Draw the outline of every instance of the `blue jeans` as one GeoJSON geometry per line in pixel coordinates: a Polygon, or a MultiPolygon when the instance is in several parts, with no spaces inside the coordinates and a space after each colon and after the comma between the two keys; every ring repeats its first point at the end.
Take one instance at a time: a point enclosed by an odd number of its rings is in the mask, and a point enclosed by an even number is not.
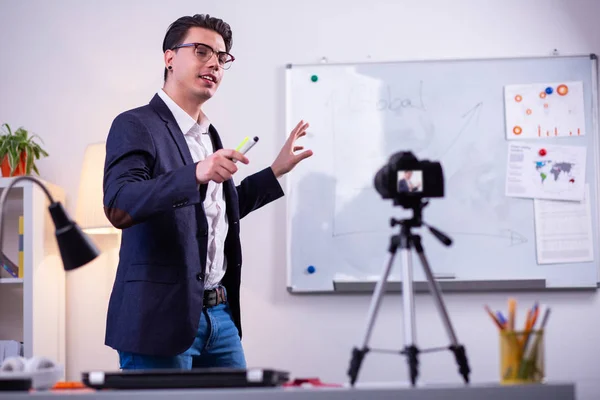
{"type": "Polygon", "coordinates": [[[204,309],[202,313],[197,333],[192,346],[182,354],[170,357],[154,356],[118,351],[121,369],[161,369],[170,368],[183,369],[215,367],[246,368],[246,362],[237,327],[234,324],[227,302],[212,307],[204,309]]]}

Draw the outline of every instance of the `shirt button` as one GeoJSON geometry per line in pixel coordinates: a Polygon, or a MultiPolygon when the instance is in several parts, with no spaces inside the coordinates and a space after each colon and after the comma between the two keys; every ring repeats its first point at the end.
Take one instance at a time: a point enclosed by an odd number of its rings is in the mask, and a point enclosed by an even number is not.
{"type": "Polygon", "coordinates": [[[201,273],[198,273],[196,276],[196,277],[198,281],[202,281],[202,277],[201,273]]]}

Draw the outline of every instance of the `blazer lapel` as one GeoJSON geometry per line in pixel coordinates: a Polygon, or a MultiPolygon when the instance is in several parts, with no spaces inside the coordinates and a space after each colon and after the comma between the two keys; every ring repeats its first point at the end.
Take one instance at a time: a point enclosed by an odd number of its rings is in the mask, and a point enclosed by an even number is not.
{"type": "MultiPolygon", "coordinates": [[[[235,221],[239,220],[239,213],[237,197],[237,192],[232,178],[222,183],[227,206],[226,208],[229,220],[231,221],[235,221]]],[[[223,145],[219,135],[217,131],[212,124],[209,127],[209,132],[214,151],[222,149],[223,145]]]]}
{"type": "Polygon", "coordinates": [[[175,120],[173,115],[167,106],[157,94],[151,100],[150,104],[164,122],[165,122],[170,134],[177,146],[185,165],[193,164],[193,159],[184,136],[176,121],[175,120]]]}
{"type": "Polygon", "coordinates": [[[212,124],[209,127],[209,133],[211,141],[213,145],[213,148],[215,152],[223,148],[222,142],[219,135],[217,131],[212,124]]]}

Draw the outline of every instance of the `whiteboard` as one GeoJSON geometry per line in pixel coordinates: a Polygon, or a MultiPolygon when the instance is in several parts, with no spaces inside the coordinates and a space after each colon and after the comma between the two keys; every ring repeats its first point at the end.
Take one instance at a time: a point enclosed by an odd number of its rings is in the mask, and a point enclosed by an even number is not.
{"type": "MultiPolygon", "coordinates": [[[[286,121],[288,132],[302,119],[310,123],[308,134],[297,143],[313,150],[314,155],[297,166],[287,177],[287,285],[290,292],[332,292],[340,289],[336,282],[372,283],[381,277],[391,237],[400,230],[389,225],[390,218],[406,218],[410,212],[383,199],[372,184],[375,174],[387,162],[390,155],[400,151],[410,151],[420,160],[440,161],[444,172],[445,197],[432,198],[423,212],[424,220],[449,235],[454,243],[449,247],[444,246],[425,228],[413,230],[421,235],[426,256],[436,277],[449,284],[468,283],[464,288],[492,290],[495,282],[503,282],[497,288],[527,288],[522,282],[531,282],[534,288],[596,288],[598,280],[598,248],[594,246],[594,261],[568,264],[537,264],[534,224],[534,200],[505,196],[505,184],[508,144],[505,123],[504,89],[506,85],[567,81],[582,81],[585,113],[585,135],[543,139],[543,143],[586,147],[586,181],[590,187],[594,245],[598,242],[598,193],[597,64],[595,55],[528,58],[427,61],[344,64],[287,65],[286,72],[286,121]]],[[[400,281],[402,264],[398,253],[390,277],[391,282],[400,281]]],[[[415,255],[413,265],[415,282],[424,282],[425,276],[415,255]]]]}

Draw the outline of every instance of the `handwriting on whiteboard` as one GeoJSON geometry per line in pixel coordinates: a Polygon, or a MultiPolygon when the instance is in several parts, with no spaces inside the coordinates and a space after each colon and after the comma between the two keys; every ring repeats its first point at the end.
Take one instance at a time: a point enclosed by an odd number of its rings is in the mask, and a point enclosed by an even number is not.
{"type": "Polygon", "coordinates": [[[374,112],[384,113],[389,112],[399,116],[409,109],[422,111],[426,111],[422,95],[423,83],[420,82],[417,93],[407,93],[388,85],[377,86],[362,84],[355,85],[347,88],[333,90],[326,103],[328,107],[334,106],[335,111],[342,113],[351,113],[374,112]]]}

